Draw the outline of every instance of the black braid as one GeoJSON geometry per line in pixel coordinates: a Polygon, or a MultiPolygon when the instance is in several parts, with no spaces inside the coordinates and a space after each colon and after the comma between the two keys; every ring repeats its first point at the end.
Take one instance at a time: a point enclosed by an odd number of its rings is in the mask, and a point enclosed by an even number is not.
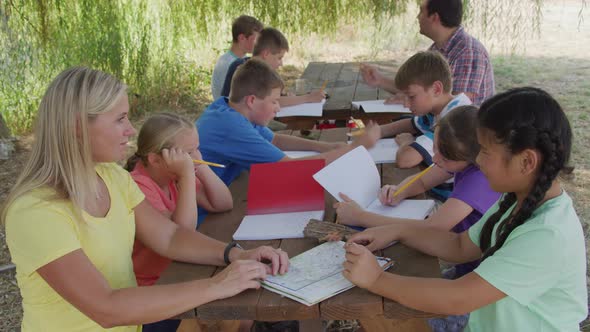
{"type": "Polygon", "coordinates": [[[571,147],[571,129],[567,120],[558,103],[544,91],[533,88],[521,88],[511,90],[491,98],[483,104],[478,115],[480,126],[493,131],[498,141],[507,146],[512,153],[517,153],[528,148],[536,149],[540,152],[541,158],[537,178],[531,190],[517,211],[502,221],[500,220],[507,210],[516,203],[516,196],[513,192],[506,194],[500,203],[498,211],[491,216],[483,227],[480,236],[480,248],[483,253],[482,261],[492,255],[501,248],[512,231],[527,221],[539,206],[545,195],[561,171],[571,172],[572,168],[567,166],[571,147]],[[493,229],[500,221],[496,231],[496,242],[491,246],[491,240],[493,229]]]}
{"type": "Polygon", "coordinates": [[[494,245],[484,252],[482,259],[483,260],[490,256],[504,244],[507,238],[514,229],[527,221],[543,199],[547,191],[551,186],[553,181],[559,173],[560,167],[563,163],[563,151],[558,148],[558,138],[551,137],[551,133],[545,131],[538,134],[537,147],[545,158],[541,163],[538,177],[529,194],[524,200],[519,210],[513,216],[506,219],[497,229],[497,239],[494,245]]]}

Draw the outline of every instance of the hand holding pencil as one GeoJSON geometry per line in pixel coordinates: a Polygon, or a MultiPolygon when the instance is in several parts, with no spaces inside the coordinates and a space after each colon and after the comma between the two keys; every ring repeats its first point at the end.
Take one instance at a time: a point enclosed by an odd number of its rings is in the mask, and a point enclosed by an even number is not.
{"type": "Polygon", "coordinates": [[[410,187],[412,184],[423,176],[434,167],[434,163],[419,173],[415,176],[409,179],[407,182],[400,184],[400,186],[388,185],[383,186],[379,194],[379,198],[380,202],[384,205],[388,205],[393,206],[397,205],[406,198],[408,197],[406,193],[406,189],[410,187]]]}

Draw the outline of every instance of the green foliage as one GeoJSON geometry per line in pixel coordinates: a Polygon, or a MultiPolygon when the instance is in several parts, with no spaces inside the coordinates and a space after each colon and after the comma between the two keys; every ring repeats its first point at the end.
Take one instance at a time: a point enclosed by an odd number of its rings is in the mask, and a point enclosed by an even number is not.
{"type": "MultiPolygon", "coordinates": [[[[415,6],[416,0],[238,0],[113,0],[105,1],[83,0],[4,0],[0,3],[0,46],[3,51],[0,55],[0,110],[10,128],[17,134],[29,131],[40,99],[48,82],[63,69],[76,65],[85,65],[111,73],[128,84],[138,103],[131,105],[149,111],[166,104],[182,107],[195,107],[197,98],[208,92],[211,69],[217,56],[229,46],[231,20],[242,14],[253,15],[268,25],[276,27],[294,41],[312,33],[334,36],[343,24],[354,25],[356,29],[365,26],[376,27],[375,31],[388,31],[381,25],[392,24],[392,18],[405,13],[410,5],[415,6]]],[[[472,9],[471,3],[488,2],[484,0],[465,0],[472,9]]],[[[529,0],[538,8],[541,0],[529,0]]],[[[512,10],[507,5],[500,10],[512,10]]],[[[503,0],[496,3],[513,3],[503,0]]]]}

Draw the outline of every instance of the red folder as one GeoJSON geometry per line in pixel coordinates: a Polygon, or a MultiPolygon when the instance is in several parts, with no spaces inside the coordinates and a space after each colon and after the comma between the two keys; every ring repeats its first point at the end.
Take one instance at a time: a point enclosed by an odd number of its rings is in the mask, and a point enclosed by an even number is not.
{"type": "Polygon", "coordinates": [[[325,166],[325,160],[321,159],[314,160],[299,160],[283,162],[256,164],[251,166],[248,189],[247,215],[311,211],[324,210],[324,189],[312,176],[325,166]]]}

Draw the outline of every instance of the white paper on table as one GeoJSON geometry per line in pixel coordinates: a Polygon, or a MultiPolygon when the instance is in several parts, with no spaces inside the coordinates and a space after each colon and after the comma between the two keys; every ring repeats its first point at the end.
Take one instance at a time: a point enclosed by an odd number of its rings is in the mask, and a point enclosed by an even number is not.
{"type": "Polygon", "coordinates": [[[285,213],[254,215],[246,215],[233,235],[233,240],[267,240],[293,238],[304,238],[303,232],[310,219],[323,220],[324,212],[322,209],[321,211],[309,211],[285,213]]]}
{"type": "Polygon", "coordinates": [[[384,104],[384,100],[372,100],[368,101],[352,101],[353,108],[358,109],[362,107],[362,110],[366,113],[411,113],[410,109],[406,108],[401,104],[384,104]]]}
{"type": "Polygon", "coordinates": [[[377,197],[366,209],[367,211],[389,217],[409,219],[419,219],[417,220],[425,219],[431,212],[435,205],[434,200],[404,200],[399,204],[395,206],[389,206],[381,204],[381,203],[377,197]]]}
{"type": "Polygon", "coordinates": [[[302,116],[321,117],[323,113],[323,106],[325,103],[325,99],[318,103],[305,103],[297,105],[285,107],[281,107],[281,109],[276,115],[277,118],[283,117],[298,116],[302,116]]]}
{"type": "Polygon", "coordinates": [[[380,190],[380,178],[379,173],[374,161],[365,147],[359,146],[334,161],[312,176],[327,191],[339,201],[342,201],[338,193],[344,193],[359,204],[361,207],[366,208],[377,197],[380,190]]]}
{"type": "Polygon", "coordinates": [[[288,156],[290,158],[294,158],[295,159],[300,158],[317,155],[319,154],[319,152],[313,151],[283,151],[287,157],[288,156]]]}
{"type": "Polygon", "coordinates": [[[368,150],[368,151],[376,164],[390,163],[394,163],[396,160],[396,154],[399,148],[398,144],[396,142],[392,137],[387,139],[381,139],[376,142],[375,146],[368,150]]]}
{"type": "MultiPolygon", "coordinates": [[[[345,258],[344,242],[340,241],[338,242],[326,242],[290,259],[290,265],[289,270],[285,275],[269,276],[262,282],[262,287],[270,290],[309,306],[354,287],[355,286],[342,275],[343,265],[345,258]]],[[[388,268],[392,264],[387,264],[392,260],[382,257],[375,257],[381,267],[388,268]]]]}

